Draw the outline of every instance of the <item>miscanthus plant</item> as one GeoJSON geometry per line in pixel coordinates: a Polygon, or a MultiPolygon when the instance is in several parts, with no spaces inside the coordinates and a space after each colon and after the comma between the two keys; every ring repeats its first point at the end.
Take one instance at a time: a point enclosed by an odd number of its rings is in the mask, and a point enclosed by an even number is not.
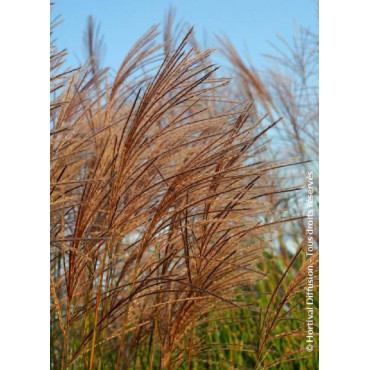
{"type": "MultiPolygon", "coordinates": [[[[281,293],[284,279],[297,257],[293,259],[274,287],[263,310],[249,299],[259,285],[275,271],[263,271],[271,256],[266,251],[271,234],[280,224],[301,216],[284,217],[272,201],[272,196],[296,189],[282,187],[275,175],[277,169],[292,165],[291,161],[282,162],[267,158],[265,134],[279,122],[257,119],[251,99],[230,99],[230,81],[220,76],[210,58],[211,50],[201,51],[196,43],[191,29],[174,35],[170,16],[165,26],[164,41],[158,42],[158,29],[154,26],[132,47],[115,75],[100,66],[101,40],[93,21],[89,20],[86,39],[88,57],[85,65],[73,70],[63,68],[66,52],[51,46],[50,220],[51,264],[50,278],[51,296],[51,367],[58,369],[147,369],[268,367],[295,356],[295,348],[271,357],[270,350],[275,328],[289,315],[291,297],[301,294],[302,272],[293,275],[291,283],[281,293]],[[245,327],[228,325],[230,336],[220,335],[220,327],[234,315],[245,327]],[[256,326],[247,324],[247,315],[258,319],[256,326]],[[234,336],[244,336],[235,343],[234,336]]],[[[279,336],[289,336],[290,328],[279,336]]]]}

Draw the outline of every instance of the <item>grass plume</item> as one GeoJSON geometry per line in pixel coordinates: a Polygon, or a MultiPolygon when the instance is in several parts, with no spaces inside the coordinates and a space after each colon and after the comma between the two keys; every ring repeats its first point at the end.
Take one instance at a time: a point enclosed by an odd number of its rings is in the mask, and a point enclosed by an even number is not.
{"type": "MultiPolygon", "coordinates": [[[[51,280],[51,349],[52,367],[61,369],[126,368],[171,369],[200,367],[205,358],[211,364],[210,354],[234,343],[213,342],[214,323],[229,320],[235,312],[255,314],[256,310],[240,297],[250,291],[270,273],[260,266],[267,261],[266,247],[271,233],[280,225],[288,221],[300,219],[299,215],[285,217],[273,202],[274,196],[297,189],[282,186],[273,173],[292,162],[268,159],[266,134],[278,124],[279,119],[269,122],[255,117],[252,93],[270,104],[271,97],[260,81],[250,73],[248,75],[254,86],[245,100],[235,101],[228,99],[230,80],[221,76],[210,58],[212,51],[194,48],[192,28],[181,37],[172,37],[172,17],[171,12],[165,28],[164,42],[158,42],[158,27],[153,27],[132,47],[113,78],[108,70],[101,67],[103,44],[93,20],[89,19],[86,35],[87,63],[76,70],[62,70],[66,52],[51,48],[51,132],[50,136],[51,280]]],[[[254,346],[240,345],[240,351],[252,351],[256,368],[279,359],[266,357],[273,330],[282,319],[282,310],[301,285],[302,274],[297,273],[282,297],[276,296],[283,283],[278,285],[260,321],[258,342],[254,346]]],[[[217,361],[229,369],[233,361],[221,356],[217,361]]]]}

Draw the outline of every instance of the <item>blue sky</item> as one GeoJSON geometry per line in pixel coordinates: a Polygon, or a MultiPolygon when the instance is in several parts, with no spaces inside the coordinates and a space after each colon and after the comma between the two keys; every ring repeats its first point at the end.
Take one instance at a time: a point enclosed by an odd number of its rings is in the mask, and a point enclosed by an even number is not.
{"type": "Polygon", "coordinates": [[[138,39],[151,25],[163,22],[164,15],[172,4],[176,11],[175,21],[182,21],[195,26],[196,35],[202,44],[205,38],[209,47],[215,46],[215,35],[227,35],[242,55],[249,58],[256,65],[260,67],[266,62],[262,55],[274,51],[268,42],[277,42],[276,35],[280,35],[290,41],[293,36],[296,25],[300,25],[316,29],[318,25],[316,1],[311,0],[183,0],[63,0],[56,2],[52,16],[60,14],[64,22],[54,31],[58,46],[69,50],[68,64],[74,66],[83,60],[82,43],[83,32],[86,28],[87,18],[90,14],[100,23],[101,32],[104,36],[106,49],[103,65],[117,69],[127,52],[138,39]]]}

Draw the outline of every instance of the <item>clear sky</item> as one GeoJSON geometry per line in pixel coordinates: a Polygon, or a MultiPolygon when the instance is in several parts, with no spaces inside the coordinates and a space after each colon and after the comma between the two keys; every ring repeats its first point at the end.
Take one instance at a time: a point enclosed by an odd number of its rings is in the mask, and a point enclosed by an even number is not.
{"type": "Polygon", "coordinates": [[[164,15],[172,5],[175,9],[176,13],[175,23],[182,21],[195,26],[196,36],[202,44],[205,38],[209,47],[215,46],[215,35],[227,35],[241,54],[251,59],[257,66],[261,66],[264,62],[263,54],[270,53],[272,49],[268,42],[277,42],[276,35],[280,35],[290,41],[293,36],[295,25],[302,25],[316,30],[318,25],[316,0],[140,0],[57,0],[53,10],[52,18],[60,14],[64,22],[54,31],[58,47],[69,49],[68,65],[74,65],[83,60],[82,39],[88,16],[92,15],[100,24],[100,31],[105,40],[106,50],[102,65],[117,69],[127,52],[144,32],[153,24],[163,23],[164,15]]]}

